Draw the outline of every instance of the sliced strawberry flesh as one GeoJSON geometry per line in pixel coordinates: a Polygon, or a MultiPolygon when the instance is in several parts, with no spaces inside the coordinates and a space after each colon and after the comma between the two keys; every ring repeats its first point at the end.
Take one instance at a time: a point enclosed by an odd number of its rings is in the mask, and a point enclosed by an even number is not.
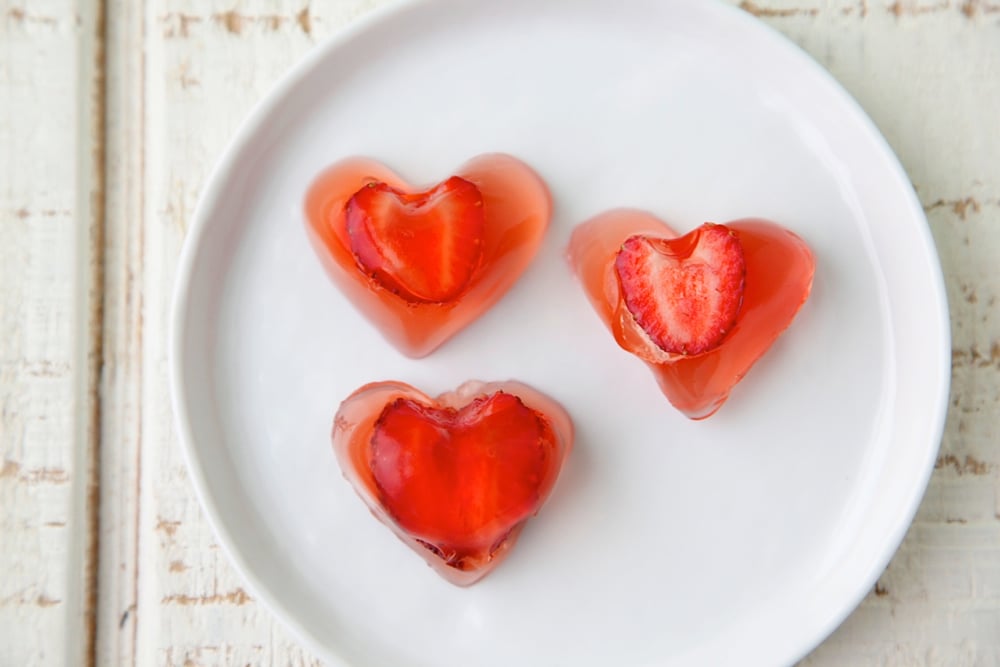
{"type": "Polygon", "coordinates": [[[370,466],[382,506],[397,525],[457,570],[476,566],[502,545],[509,532],[537,511],[548,483],[558,471],[557,439],[548,421],[526,406],[517,396],[499,392],[478,398],[460,409],[429,406],[408,398],[400,398],[387,405],[376,422],[370,449],[370,466]]]}
{"type": "Polygon", "coordinates": [[[666,353],[689,356],[705,353],[719,346],[734,326],[742,305],[746,267],[742,246],[736,235],[722,225],[708,223],[684,236],[668,240],[646,235],[632,235],[622,245],[615,259],[615,268],[625,305],[639,326],[656,346],[666,353]]]}
{"type": "Polygon", "coordinates": [[[359,267],[381,286],[410,301],[438,303],[454,300],[466,290],[482,259],[485,229],[483,199],[477,185],[460,177],[454,176],[429,190],[417,193],[405,193],[381,182],[372,182],[355,193],[345,204],[346,226],[352,252],[359,267]]]}

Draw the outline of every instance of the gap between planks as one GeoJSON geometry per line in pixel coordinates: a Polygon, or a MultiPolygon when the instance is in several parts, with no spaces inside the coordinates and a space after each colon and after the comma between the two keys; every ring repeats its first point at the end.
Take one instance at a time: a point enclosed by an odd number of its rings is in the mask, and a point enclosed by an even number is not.
{"type": "Polygon", "coordinates": [[[75,535],[77,542],[75,552],[82,554],[82,627],[68,618],[69,634],[82,631],[83,636],[69,645],[82,646],[84,665],[94,667],[98,664],[96,649],[98,625],[99,586],[101,433],[102,408],[100,388],[103,365],[105,230],[106,226],[107,118],[107,59],[106,40],[108,15],[105,0],[89,0],[77,16],[82,26],[80,42],[78,108],[85,110],[79,118],[77,132],[81,142],[78,154],[76,204],[78,217],[88,221],[85,241],[77,243],[76,307],[78,340],[76,365],[78,369],[76,395],[86,408],[75,410],[77,442],[86,445],[77,447],[76,506],[79,529],[75,535]]]}

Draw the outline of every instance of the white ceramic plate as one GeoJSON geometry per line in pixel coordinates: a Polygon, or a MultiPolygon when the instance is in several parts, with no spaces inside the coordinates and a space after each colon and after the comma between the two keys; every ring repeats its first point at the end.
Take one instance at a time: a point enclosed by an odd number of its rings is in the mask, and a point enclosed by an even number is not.
{"type": "Polygon", "coordinates": [[[405,667],[786,664],[803,655],[836,627],[871,587],[901,540],[925,487],[941,435],[949,374],[948,318],[941,274],[925,218],[900,166],[871,122],[827,74],[789,43],[740,11],[704,1],[614,0],[425,0],[378,11],[340,35],[293,71],[252,116],[224,157],[204,194],[182,259],[174,315],[172,374],[179,428],[198,492],[222,542],[253,589],[310,646],[334,665],[405,667]],[[436,394],[469,379],[526,381],[560,400],[575,418],[579,439],[553,495],[503,566],[471,589],[452,588],[373,518],[341,476],[329,445],[330,420],[340,401],[364,382],[397,378],[436,394]],[[412,182],[434,183],[472,155],[506,151],[533,165],[551,186],[557,212],[538,259],[501,303],[428,359],[409,361],[390,348],[333,288],[308,244],[300,211],[304,190],[321,168],[348,155],[376,156],[412,182]],[[617,205],[645,208],[683,228],[746,216],[769,216],[809,241],[819,261],[812,297],[791,327],[710,421],[691,423],[666,404],[645,366],[616,347],[568,270],[562,254],[574,224],[617,205]]]}

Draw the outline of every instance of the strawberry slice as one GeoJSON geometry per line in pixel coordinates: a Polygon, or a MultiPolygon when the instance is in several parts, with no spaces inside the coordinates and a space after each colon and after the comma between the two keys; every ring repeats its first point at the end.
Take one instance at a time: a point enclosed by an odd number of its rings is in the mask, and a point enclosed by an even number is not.
{"type": "Polygon", "coordinates": [[[742,305],[746,267],[743,249],[739,238],[723,225],[707,223],[687,235],[669,240],[640,234],[627,238],[618,252],[614,264],[625,305],[637,323],[655,345],[667,353],[688,356],[699,355],[718,347],[735,324],[742,305]]]}
{"type": "Polygon", "coordinates": [[[482,261],[485,229],[485,220],[482,195],[476,184],[454,175],[430,190],[411,194],[396,189],[382,182],[371,182],[354,194],[345,205],[346,227],[352,252],[359,267],[381,286],[409,301],[421,303],[439,303],[453,300],[465,291],[482,261]]]}
{"type": "Polygon", "coordinates": [[[412,358],[425,357],[495,305],[517,281],[538,252],[551,219],[552,201],[544,181],[526,164],[507,154],[482,154],[449,173],[457,176],[423,194],[404,194],[418,191],[382,164],[366,158],[348,158],[326,168],[309,184],[304,203],[307,233],[321,263],[343,296],[401,353],[412,358]],[[412,223],[438,221],[417,239],[412,223]],[[353,219],[349,235],[348,208],[353,219]],[[423,220],[411,213],[427,213],[423,220]]]}
{"type": "Polygon", "coordinates": [[[549,422],[512,395],[501,391],[479,397],[461,408],[429,406],[409,398],[399,398],[387,405],[376,422],[370,446],[370,466],[381,504],[394,522],[453,568],[463,570],[477,568],[501,546],[513,528],[534,514],[552,477],[552,462],[557,459],[558,443],[549,422]]]}
{"type": "Polygon", "coordinates": [[[364,385],[341,403],[335,418],[332,435],[333,448],[344,475],[373,514],[449,582],[461,586],[471,585],[495,569],[511,552],[528,520],[540,510],[553,488],[573,442],[573,424],[568,414],[555,400],[528,386],[515,381],[485,383],[473,381],[433,398],[404,383],[389,381],[364,385]]]}

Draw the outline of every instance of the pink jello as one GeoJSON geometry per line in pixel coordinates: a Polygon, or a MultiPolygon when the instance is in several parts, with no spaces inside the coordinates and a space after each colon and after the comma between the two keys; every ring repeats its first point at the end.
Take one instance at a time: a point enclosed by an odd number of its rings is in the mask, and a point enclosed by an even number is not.
{"type": "Polygon", "coordinates": [[[574,439],[571,418],[556,401],[523,384],[511,381],[494,383],[466,382],[458,390],[432,398],[408,385],[397,382],[372,383],[359,389],[343,402],[335,418],[332,437],[334,450],[344,475],[374,515],[449,582],[462,586],[473,584],[493,570],[510,552],[528,519],[536,514],[551,492],[574,439]]]}
{"type": "Polygon", "coordinates": [[[453,178],[419,192],[385,166],[371,159],[351,158],[333,165],[318,175],[306,194],[305,209],[311,240],[330,277],[350,301],[399,351],[413,358],[424,357],[491,307],[516,282],[537,252],[551,217],[551,202],[547,186],[530,167],[508,155],[490,154],[476,157],[457,169],[453,178]],[[357,195],[369,187],[396,194],[396,201],[379,201],[372,217],[391,216],[392,220],[370,220],[371,243],[360,243],[349,235],[348,214],[357,195]],[[441,194],[452,182],[461,183],[478,211],[476,220],[465,221],[453,210],[435,215],[456,200],[441,194]],[[469,260],[455,275],[444,275],[433,258],[452,257],[450,246],[462,242],[469,260]],[[474,240],[466,236],[472,227],[477,231],[474,240]],[[408,275],[414,282],[410,285],[402,284],[408,275]]]}
{"type": "Polygon", "coordinates": [[[625,306],[614,266],[617,253],[626,239],[638,234],[670,239],[680,235],[658,219],[645,212],[621,209],[604,213],[578,226],[573,232],[567,255],[593,306],[620,346],[645,361],[653,372],[662,391],[675,407],[692,419],[704,419],[715,413],[727,399],[732,389],[789,325],[810,294],[815,266],[813,254],[801,238],[773,222],[761,219],[743,219],[725,224],[741,241],[746,264],[743,302],[734,326],[718,347],[698,355],[688,356],[667,354],[654,345],[625,306]]]}

